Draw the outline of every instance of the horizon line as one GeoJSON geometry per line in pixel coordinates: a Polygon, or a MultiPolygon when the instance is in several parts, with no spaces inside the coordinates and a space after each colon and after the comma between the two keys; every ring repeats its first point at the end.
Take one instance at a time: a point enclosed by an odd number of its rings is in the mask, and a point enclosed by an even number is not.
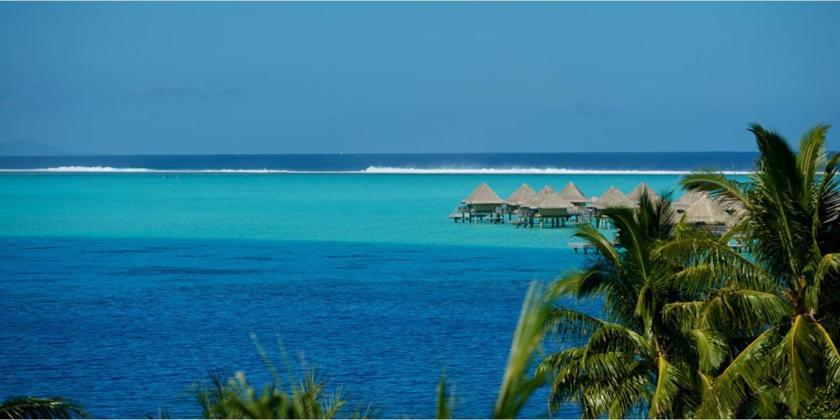
{"type": "MultiPolygon", "coordinates": [[[[0,154],[0,158],[73,157],[115,157],[138,156],[171,156],[175,157],[194,156],[362,156],[379,155],[383,156],[404,155],[597,155],[615,155],[619,154],[628,155],[661,154],[699,154],[703,153],[720,154],[757,154],[759,151],[732,151],[716,150],[704,151],[695,150],[691,151],[610,151],[550,152],[336,152],[332,153],[316,152],[284,153],[65,153],[43,154],[0,154]]],[[[829,151],[830,154],[836,151],[829,151]]]]}

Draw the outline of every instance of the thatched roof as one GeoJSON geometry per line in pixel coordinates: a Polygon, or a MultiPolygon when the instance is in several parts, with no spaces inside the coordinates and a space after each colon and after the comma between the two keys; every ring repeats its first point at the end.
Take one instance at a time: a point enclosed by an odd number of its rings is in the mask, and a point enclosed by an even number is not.
{"type": "Polygon", "coordinates": [[[533,209],[539,208],[541,202],[550,195],[554,194],[554,190],[550,186],[546,185],[543,189],[533,195],[530,199],[525,201],[521,206],[533,209]]]}
{"type": "Polygon", "coordinates": [[[673,202],[672,207],[677,210],[685,210],[693,204],[699,199],[703,197],[707,197],[706,193],[702,192],[686,191],[680,198],[673,202]]]}
{"type": "Polygon", "coordinates": [[[617,188],[613,186],[608,189],[604,194],[593,201],[592,206],[599,209],[603,209],[611,207],[632,207],[636,204],[628,198],[617,188]]]}
{"type": "Polygon", "coordinates": [[[558,209],[569,209],[575,206],[571,202],[562,198],[560,194],[551,192],[545,195],[539,203],[538,207],[540,210],[547,209],[555,210],[558,209]]]}
{"type": "Polygon", "coordinates": [[[527,183],[524,183],[513,192],[506,200],[508,204],[517,205],[521,205],[531,199],[536,193],[527,183]]]}
{"type": "Polygon", "coordinates": [[[463,200],[463,203],[468,204],[502,204],[505,202],[485,183],[481,183],[472,193],[463,200]]]}
{"type": "Polygon", "coordinates": [[[714,200],[726,211],[731,214],[736,213],[741,213],[747,210],[744,205],[741,201],[735,201],[719,199],[714,200]]]}
{"type": "Polygon", "coordinates": [[[651,187],[644,182],[639,183],[633,191],[628,194],[628,198],[635,203],[639,202],[643,192],[647,192],[650,199],[654,202],[659,201],[661,198],[651,187]]]}
{"type": "Polygon", "coordinates": [[[732,202],[722,203],[722,207],[730,216],[729,225],[733,226],[743,221],[748,215],[747,209],[744,206],[740,201],[732,202]]]}
{"type": "Polygon", "coordinates": [[[563,200],[568,201],[572,203],[583,203],[587,201],[586,197],[581,191],[574,183],[570,181],[558,194],[563,200]]]}
{"type": "Polygon", "coordinates": [[[703,195],[687,208],[685,212],[685,222],[690,223],[715,224],[725,224],[729,222],[731,217],[719,204],[711,199],[707,196],[703,195]]]}

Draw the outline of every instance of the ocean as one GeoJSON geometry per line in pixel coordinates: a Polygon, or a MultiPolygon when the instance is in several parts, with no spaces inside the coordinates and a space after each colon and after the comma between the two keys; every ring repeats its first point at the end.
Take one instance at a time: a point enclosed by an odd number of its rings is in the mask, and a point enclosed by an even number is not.
{"type": "MultiPolygon", "coordinates": [[[[297,365],[317,366],[332,388],[341,387],[352,408],[372,405],[378,417],[434,416],[435,388],[442,371],[454,387],[456,416],[488,416],[499,386],[522,300],[530,281],[549,281],[585,263],[592,256],[575,255],[568,246],[573,229],[515,229],[512,225],[454,224],[446,217],[476,185],[485,181],[504,198],[524,181],[536,189],[548,184],[558,189],[573,180],[587,196],[598,195],[613,185],[628,193],[639,181],[679,196],[678,179],[686,171],[709,167],[739,174],[752,168],[753,153],[664,153],[660,154],[599,154],[102,156],[0,157],[0,358],[0,395],[61,395],[75,400],[98,417],[195,416],[201,414],[189,393],[190,386],[215,371],[231,374],[240,369],[258,386],[270,378],[250,337],[253,332],[279,365],[284,353],[297,365]]],[[[545,390],[526,407],[525,416],[546,415],[545,390]]],[[[599,301],[568,302],[595,315],[599,313],[599,301]]],[[[577,416],[574,407],[567,407],[555,416],[577,416]]],[[[564,344],[548,342],[546,352],[564,344]]]]}

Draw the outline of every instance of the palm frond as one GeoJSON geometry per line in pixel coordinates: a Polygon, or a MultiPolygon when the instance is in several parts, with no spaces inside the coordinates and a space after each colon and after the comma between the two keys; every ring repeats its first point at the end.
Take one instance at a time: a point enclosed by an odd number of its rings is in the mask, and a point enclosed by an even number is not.
{"type": "Polygon", "coordinates": [[[714,381],[711,388],[707,391],[697,412],[697,418],[721,418],[732,417],[738,410],[750,397],[753,391],[765,376],[771,373],[771,361],[769,357],[775,345],[781,341],[778,329],[774,327],[765,331],[755,339],[731,361],[727,367],[714,381]]]}
{"type": "Polygon", "coordinates": [[[611,241],[593,226],[590,224],[580,224],[574,236],[584,240],[592,246],[612,264],[618,268],[621,264],[621,259],[618,251],[611,241]]]}
{"type": "Polygon", "coordinates": [[[794,319],[791,327],[777,347],[775,356],[779,361],[780,375],[784,392],[783,398],[792,415],[796,416],[802,403],[811,398],[815,387],[814,378],[810,372],[811,368],[817,366],[821,351],[815,338],[817,331],[814,323],[799,314],[794,319]]]}
{"type": "Polygon", "coordinates": [[[710,196],[721,199],[725,203],[735,202],[744,204],[748,203],[748,196],[743,186],[736,181],[719,172],[711,171],[697,171],[683,177],[680,182],[685,189],[690,191],[707,192],[710,196]]]}
{"type": "MultiPolygon", "coordinates": [[[[613,323],[602,323],[602,325],[593,333],[588,341],[587,346],[588,351],[607,352],[615,351],[627,354],[633,354],[642,357],[651,357],[654,350],[651,348],[651,344],[647,338],[624,326],[613,323]]],[[[590,357],[588,353],[586,357],[590,357]]]]}
{"type": "Polygon", "coordinates": [[[810,309],[815,310],[821,305],[819,301],[822,294],[822,285],[829,273],[840,271],[840,253],[831,253],[823,256],[818,265],[812,281],[807,287],[806,292],[806,303],[810,309]]]}
{"type": "Polygon", "coordinates": [[[840,221],[840,180],[838,180],[838,167],[840,167],[840,153],[835,153],[828,159],[822,174],[821,179],[816,195],[820,204],[814,210],[813,218],[817,228],[818,237],[817,239],[820,249],[824,252],[837,252],[840,241],[840,229],[835,227],[840,221]]]}
{"type": "Polygon", "coordinates": [[[547,328],[561,340],[577,339],[590,336],[604,324],[604,321],[590,315],[577,311],[561,307],[550,310],[546,322],[547,328]]]}
{"type": "Polygon", "coordinates": [[[660,355],[657,359],[657,378],[656,387],[651,399],[650,408],[648,415],[649,418],[671,417],[671,408],[676,399],[679,392],[680,384],[685,382],[687,379],[681,370],[669,362],[664,356],[660,355]]]}
{"type": "Polygon", "coordinates": [[[698,356],[699,362],[698,367],[704,372],[711,372],[717,369],[721,365],[728,354],[728,349],[727,344],[722,334],[707,329],[695,328],[689,332],[695,350],[698,356]]]}
{"type": "Polygon", "coordinates": [[[290,378],[283,382],[290,384],[288,390],[276,382],[268,383],[259,394],[248,381],[243,372],[237,372],[225,382],[220,374],[211,372],[209,384],[196,384],[193,388],[193,394],[202,409],[202,417],[213,419],[277,418],[282,419],[305,418],[337,418],[347,402],[342,398],[340,389],[330,394],[326,393],[326,383],[318,374],[316,370],[312,368],[296,383],[290,378]]]}
{"type": "Polygon", "coordinates": [[[703,327],[718,331],[751,331],[777,324],[793,314],[793,309],[784,299],[773,293],[744,289],[725,289],[716,293],[707,303],[700,316],[703,327]]]}
{"type": "Polygon", "coordinates": [[[658,246],[654,253],[675,265],[686,265],[675,277],[678,286],[690,295],[706,294],[723,287],[741,287],[769,291],[777,289],[777,282],[759,265],[752,260],[732,249],[724,239],[716,239],[703,232],[692,230],[681,232],[679,237],[658,246]]]}
{"type": "Polygon", "coordinates": [[[455,402],[454,394],[448,389],[444,374],[442,374],[437,385],[436,419],[450,419],[452,416],[453,409],[455,402]]]}
{"type": "Polygon", "coordinates": [[[807,206],[806,210],[813,211],[812,205],[818,204],[811,198],[815,196],[811,193],[815,187],[815,175],[820,168],[824,167],[826,163],[825,144],[825,139],[829,126],[822,124],[818,124],[806,132],[801,138],[797,158],[798,171],[801,175],[801,179],[802,183],[801,187],[802,194],[800,198],[803,204],[807,206]]]}
{"type": "Polygon", "coordinates": [[[696,328],[700,323],[702,314],[708,303],[705,301],[688,301],[684,302],[673,302],[663,305],[662,310],[662,319],[665,324],[671,327],[679,330],[688,332],[696,328]]]}
{"type": "Polygon", "coordinates": [[[0,405],[0,419],[53,419],[76,418],[85,418],[89,416],[80,406],[59,397],[49,397],[45,398],[41,397],[22,396],[5,399],[0,405]]]}
{"type": "Polygon", "coordinates": [[[530,371],[535,356],[541,352],[541,345],[545,332],[550,310],[550,295],[544,292],[541,286],[536,283],[532,283],[525,298],[517,327],[514,333],[508,360],[500,390],[493,411],[493,418],[512,418],[516,416],[535,390],[544,383],[544,375],[538,370],[531,376],[530,371]]]}

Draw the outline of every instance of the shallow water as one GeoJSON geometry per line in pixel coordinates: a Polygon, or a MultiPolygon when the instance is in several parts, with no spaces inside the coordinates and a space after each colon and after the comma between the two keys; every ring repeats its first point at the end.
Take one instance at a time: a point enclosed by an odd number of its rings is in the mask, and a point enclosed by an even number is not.
{"type": "MultiPolygon", "coordinates": [[[[176,417],[200,414],[186,390],[212,370],[243,371],[258,385],[269,378],[248,335],[254,331],[279,363],[278,336],[293,359],[302,352],[308,365],[317,365],[333,385],[342,385],[353,406],[373,403],[379,416],[433,416],[438,376],[443,370],[456,388],[458,416],[488,416],[501,381],[512,334],[526,289],[532,280],[547,281],[585,261],[566,247],[573,229],[515,229],[510,225],[454,224],[445,217],[463,196],[483,180],[505,196],[524,181],[537,188],[547,183],[558,189],[573,179],[587,195],[597,195],[613,184],[627,192],[642,179],[658,190],[675,188],[676,176],[398,175],[68,174],[0,174],[0,321],[0,394],[68,395],[99,417],[136,417],[166,412],[176,417]]],[[[526,415],[544,415],[544,392],[530,403],[526,415]]],[[[597,302],[577,303],[586,312],[598,312],[597,302]]],[[[569,408],[558,415],[577,415],[569,408]]]]}
{"type": "Polygon", "coordinates": [[[571,230],[518,230],[508,226],[478,225],[456,226],[446,217],[471,190],[484,180],[504,198],[524,181],[536,189],[548,184],[559,190],[572,179],[587,196],[599,195],[612,185],[627,193],[642,180],[658,191],[675,189],[678,177],[662,175],[579,175],[557,176],[523,175],[373,175],[367,174],[317,175],[295,174],[27,174],[13,173],[0,175],[0,236],[50,236],[249,239],[359,242],[548,248],[565,248],[571,230]]]}

